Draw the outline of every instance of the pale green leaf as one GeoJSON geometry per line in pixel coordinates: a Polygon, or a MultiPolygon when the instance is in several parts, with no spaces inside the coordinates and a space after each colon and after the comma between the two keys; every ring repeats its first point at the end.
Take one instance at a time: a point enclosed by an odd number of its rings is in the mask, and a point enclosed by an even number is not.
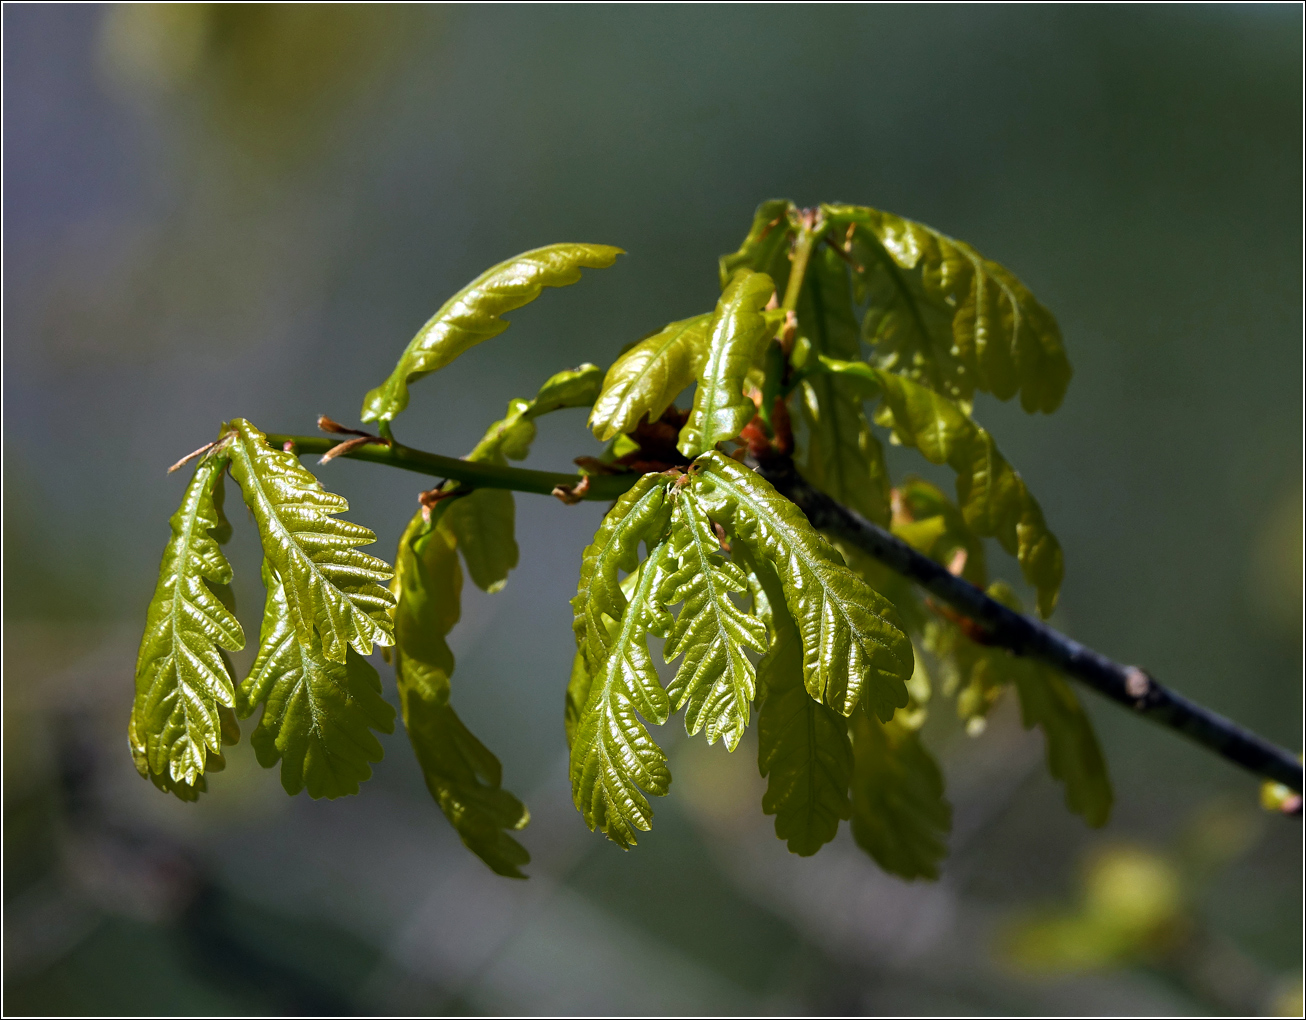
{"type": "Polygon", "coordinates": [[[768,274],[782,294],[787,283],[790,269],[790,250],[798,212],[793,203],[787,200],[769,200],[761,204],[756,211],[748,234],[737,251],[719,259],[720,285],[723,291],[738,269],[745,268],[768,274]]]}
{"type": "Polygon", "coordinates": [[[709,745],[719,737],[732,752],[747,728],[756,684],[755,668],[745,651],[766,652],[767,645],[765,624],[740,610],[731,600],[731,594],[747,590],[748,578],[739,566],[725,558],[711,522],[687,487],[676,495],[669,543],[677,565],[669,575],[657,597],[665,606],[683,604],[665,640],[664,655],[667,662],[684,657],[667,691],[675,710],[686,708],[685,725],[690,736],[704,730],[709,745]]]}
{"type": "Polygon", "coordinates": [[[420,513],[413,518],[400,541],[394,586],[399,598],[396,615],[395,671],[405,726],[429,791],[466,846],[498,874],[523,878],[520,868],[529,861],[529,853],[507,832],[525,827],[530,815],[519,800],[501,786],[501,767],[497,758],[464,726],[449,702],[454,658],[445,638],[459,618],[462,577],[453,536],[437,506],[436,522],[427,524],[420,513]]]}
{"type": "Polygon", "coordinates": [[[743,392],[746,375],[760,357],[770,335],[763,309],[776,289],[773,282],[766,274],[740,269],[724,290],[708,328],[707,355],[700,372],[690,416],[680,435],[678,447],[685,456],[692,458],[723,441],[733,439],[756,414],[756,406],[743,392]]]}
{"type": "Polygon", "coordinates": [[[413,338],[388,380],[365,397],[361,420],[389,422],[407,407],[409,384],[446,366],[469,348],[504,331],[510,324],[499,316],[531,302],[541,294],[543,288],[571,285],[581,278],[581,268],[604,268],[612,265],[621,249],[606,245],[563,243],[529,251],[490,268],[449,299],[413,338]]]}
{"type": "Polygon", "coordinates": [[[854,768],[851,829],[855,840],[884,870],[907,879],[938,877],[938,864],[947,854],[946,838],[951,826],[951,808],[944,796],[944,781],[938,766],[917,733],[893,721],[883,723],[861,710],[852,715],[854,768]]]}
{"type": "Polygon", "coordinates": [[[250,739],[260,763],[268,769],[281,760],[281,782],[292,796],[306,787],[311,798],[333,798],[358,792],[359,783],[371,777],[370,763],[380,761],[384,751],[372,731],[393,732],[395,711],[382,697],[380,680],[374,668],[350,647],[343,663],[327,658],[316,638],[311,646],[299,642],[285,585],[265,559],[262,574],[267,593],[258,654],[248,677],[241,684],[242,712],[248,716],[259,702],[266,706],[250,739]]]}
{"type": "Polygon", "coordinates": [[[574,369],[563,370],[550,377],[540,388],[527,413],[532,418],[566,408],[589,407],[594,404],[603,387],[604,371],[596,365],[585,363],[574,369]]]}
{"type": "Polygon", "coordinates": [[[745,543],[754,559],[772,564],[781,578],[785,602],[802,636],[804,682],[811,696],[847,716],[863,701],[884,719],[909,701],[905,684],[913,673],[913,651],[893,606],[844,565],[838,553],[813,529],[799,509],[754,472],[717,453],[711,451],[699,458],[689,486],[711,518],[721,523],[735,540],[745,543]]]}
{"type": "Polygon", "coordinates": [[[861,269],[870,304],[865,326],[879,367],[905,375],[958,401],[969,402],[975,390],[986,391],[1005,401],[1019,392],[1025,411],[1053,412],[1062,398],[1072,374],[1055,319],[1008,269],[978,254],[972,247],[918,223],[862,206],[822,206],[823,217],[839,232],[852,227],[847,246],[861,269]]]}
{"type": "Polygon", "coordinates": [[[644,541],[651,547],[661,541],[669,524],[670,512],[666,490],[669,478],[658,474],[645,474],[620,498],[605,517],[591,544],[584,550],[577,593],[573,600],[573,626],[578,648],[584,655],[587,669],[594,676],[606,660],[614,639],[606,621],[621,621],[628,601],[620,586],[619,571],[633,572],[636,568],[639,542],[644,541]]]}
{"type": "Polygon", "coordinates": [[[388,563],[357,548],[375,542],[374,532],[334,516],[348,510],[347,500],[325,490],[293,453],[269,447],[263,433],[243,418],[229,422],[231,469],[258,527],[264,555],[284,587],[288,615],[298,640],[307,651],[319,646],[325,658],[344,663],[348,645],[363,655],[371,654],[373,644],[393,644],[393,626],[390,615],[395,599],[384,583],[393,575],[388,563]]]}
{"type": "MultiPolygon", "coordinates": [[[[657,601],[657,593],[662,583],[669,545],[664,542],[654,547],[639,569],[638,579],[626,604],[612,617],[618,625],[609,633],[604,627],[608,648],[601,662],[590,657],[586,665],[594,663],[588,698],[576,724],[569,765],[574,801],[590,829],[599,829],[620,846],[627,848],[635,844],[635,830],[649,830],[653,813],[644,792],[659,796],[667,794],[671,778],[665,754],[652,738],[640,717],[659,725],[667,720],[671,706],[646,645],[646,633],[666,630],[666,612],[657,601]]],[[[623,521],[630,522],[634,512],[625,514],[623,521]]]]}
{"type": "Polygon", "coordinates": [[[659,331],[643,339],[621,355],[608,371],[588,422],[598,439],[605,442],[622,433],[630,432],[643,421],[657,421],[674,400],[702,371],[707,352],[707,332],[713,317],[710,313],[671,323],[659,331]]]}
{"type": "Polygon", "coordinates": [[[813,699],[806,690],[803,677],[803,646],[797,627],[785,606],[780,581],[769,565],[754,565],[772,613],[774,635],[769,649],[758,665],[759,708],[758,717],[758,769],[769,782],[762,801],[764,813],[775,816],[776,837],[787,841],[790,852],[809,857],[836,836],[840,821],[850,818],[849,786],[852,778],[853,762],[847,722],[840,714],[813,699]]]}
{"type": "Polygon", "coordinates": [[[222,512],[222,481],[227,462],[226,449],[219,449],[201,460],[170,523],[172,533],[163,555],[157,587],[151,601],[136,665],[134,702],[129,727],[130,742],[139,771],[185,799],[192,799],[182,787],[196,788],[206,770],[208,755],[219,756],[223,733],[220,709],[234,706],[234,679],[223,651],[243,648],[244,632],[225,599],[233,571],[219,547],[231,530],[222,512]]]}

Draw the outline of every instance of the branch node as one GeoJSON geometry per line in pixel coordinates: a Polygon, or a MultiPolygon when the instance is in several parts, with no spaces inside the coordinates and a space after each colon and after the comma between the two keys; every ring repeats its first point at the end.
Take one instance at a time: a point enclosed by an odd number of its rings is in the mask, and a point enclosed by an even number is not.
{"type": "Polygon", "coordinates": [[[590,486],[590,477],[586,474],[577,484],[569,486],[565,485],[558,485],[553,488],[551,494],[568,506],[575,505],[583,501],[590,486]]]}

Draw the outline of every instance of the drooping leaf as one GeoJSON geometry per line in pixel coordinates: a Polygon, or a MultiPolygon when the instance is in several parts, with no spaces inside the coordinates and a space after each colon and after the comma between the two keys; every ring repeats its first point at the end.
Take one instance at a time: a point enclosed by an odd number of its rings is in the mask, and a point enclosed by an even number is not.
{"type": "Polygon", "coordinates": [[[606,442],[620,434],[632,431],[643,421],[656,422],[674,400],[701,372],[706,359],[708,329],[713,317],[710,313],[671,323],[659,331],[645,338],[623,354],[609,369],[591,414],[589,424],[597,438],[606,442]]]}
{"type": "Polygon", "coordinates": [[[263,433],[243,418],[229,422],[231,469],[258,527],[264,554],[285,592],[287,613],[299,643],[309,652],[318,647],[326,658],[343,664],[348,645],[363,655],[371,654],[373,644],[393,644],[393,626],[390,614],[395,599],[384,583],[393,575],[388,563],[357,548],[375,542],[374,532],[334,516],[349,510],[346,499],[326,491],[293,453],[269,447],[263,433]]]}
{"type": "Polygon", "coordinates": [[[603,387],[604,373],[600,367],[590,363],[584,363],[576,368],[564,370],[553,375],[541,386],[527,414],[533,419],[566,408],[589,407],[595,403],[603,387]]]}
{"type": "Polygon", "coordinates": [[[951,826],[951,808],[944,796],[944,781],[938,766],[917,734],[893,721],[883,723],[861,710],[852,716],[854,768],[851,829],[855,840],[884,870],[907,879],[938,877],[938,864],[947,854],[946,838],[951,826]]]}
{"type": "Polygon", "coordinates": [[[818,362],[823,369],[850,381],[855,380],[869,393],[879,391],[887,422],[905,445],[916,446],[930,462],[949,465],[957,474],[957,497],[967,525],[979,536],[996,537],[1006,550],[1018,558],[1025,578],[1038,592],[1038,610],[1043,617],[1050,616],[1055,607],[1064,570],[1062,553],[1058,540],[1047,526],[1041,509],[1020,476],[1003,457],[989,433],[976,424],[955,402],[906,378],[860,362],[847,362],[821,357],[818,362]]]}
{"type": "MultiPolygon", "coordinates": [[[[863,399],[857,384],[828,373],[816,373],[804,381],[801,402],[808,439],[804,476],[810,483],[874,522],[883,525],[889,520],[889,480],[883,452],[862,409],[863,399]]],[[[798,307],[798,322],[817,354],[847,361],[860,357],[860,341],[846,265],[831,248],[822,245],[811,255],[798,307]]]]}
{"type": "Polygon", "coordinates": [[[792,202],[785,200],[768,200],[759,206],[748,234],[737,251],[719,259],[720,285],[723,291],[738,269],[745,268],[770,275],[781,294],[785,289],[790,271],[789,248],[794,232],[798,211],[792,202]]]}
{"type": "Polygon", "coordinates": [[[526,826],[530,815],[522,803],[501,785],[501,767],[497,758],[466,728],[450,704],[450,682],[455,660],[445,638],[459,618],[462,577],[453,536],[443,517],[428,525],[418,513],[409,524],[399,545],[395,585],[398,596],[394,661],[404,723],[429,791],[466,846],[499,875],[524,878],[520,868],[530,861],[528,852],[508,833],[526,826]]]}
{"type": "Polygon", "coordinates": [[[967,523],[961,509],[936,486],[918,477],[908,475],[894,490],[892,532],[922,553],[945,565],[949,565],[961,549],[966,553],[960,576],[981,588],[987,585],[986,557],[983,541],[967,523]]]}
{"type": "Polygon", "coordinates": [[[388,380],[365,396],[361,420],[388,422],[405,409],[408,402],[408,385],[420,378],[442,368],[471,347],[504,331],[510,324],[499,317],[536,299],[544,288],[571,285],[581,278],[581,268],[607,268],[623,250],[607,245],[564,243],[531,250],[490,268],[449,299],[412,339],[388,380]]]}
{"type": "Polygon", "coordinates": [[[265,558],[262,577],[267,593],[258,654],[248,677],[241,683],[241,712],[248,716],[260,702],[266,706],[250,740],[261,765],[268,769],[281,760],[281,785],[292,795],[306,788],[311,798],[333,798],[358,792],[359,783],[371,777],[370,763],[380,761],[384,751],[372,731],[393,732],[395,711],[383,698],[377,671],[348,645],[344,663],[326,658],[315,635],[311,646],[299,642],[286,587],[265,558]]]}
{"type": "Polygon", "coordinates": [[[978,254],[972,247],[918,223],[862,206],[822,206],[822,213],[836,235],[852,227],[852,234],[844,234],[853,257],[861,267],[870,302],[865,331],[876,348],[876,365],[907,376],[953,399],[968,402],[977,388],[1006,401],[1019,392],[1024,410],[1051,413],[1060,403],[1072,373],[1055,319],[1008,269],[978,254]]]}
{"type": "Polygon", "coordinates": [[[838,553],[813,529],[799,509],[754,472],[717,453],[709,452],[699,459],[689,487],[712,519],[721,522],[734,540],[745,543],[754,559],[770,563],[780,576],[786,604],[802,636],[804,683],[811,696],[846,716],[862,701],[883,718],[891,718],[894,711],[908,702],[905,682],[913,673],[913,652],[893,606],[844,565],[838,553]]]}
{"type": "Polygon", "coordinates": [[[633,572],[636,568],[639,543],[657,544],[662,538],[671,517],[665,489],[670,479],[662,475],[645,474],[619,499],[604,519],[591,544],[584,550],[577,593],[572,602],[574,611],[573,626],[578,648],[584,655],[587,669],[592,676],[596,676],[615,640],[605,620],[620,621],[625,613],[627,601],[618,576],[620,571],[633,572]]]}
{"type": "Polygon", "coordinates": [[[648,631],[665,633],[669,620],[656,595],[663,582],[669,543],[655,545],[639,569],[638,580],[612,631],[606,656],[594,667],[588,698],[577,722],[569,764],[574,801],[590,829],[599,829],[624,849],[635,844],[635,830],[649,830],[653,813],[643,791],[656,796],[666,795],[671,779],[665,754],[652,738],[640,717],[659,725],[667,721],[671,703],[661,685],[645,641],[648,631]]]}
{"type": "Polygon", "coordinates": [[[756,683],[754,666],[745,651],[766,652],[767,646],[765,624],[740,610],[731,600],[731,593],[746,591],[749,579],[740,567],[725,558],[711,523],[692,491],[683,488],[676,496],[669,542],[676,564],[657,596],[667,607],[683,603],[664,645],[664,657],[669,663],[683,654],[683,659],[667,691],[675,710],[686,708],[685,729],[692,736],[704,728],[709,745],[719,737],[732,752],[747,728],[756,683]]]}
{"type": "Polygon", "coordinates": [[[234,651],[244,647],[244,633],[229,604],[223,602],[233,572],[220,547],[231,531],[222,511],[222,481],[227,462],[226,448],[219,448],[201,460],[170,523],[172,533],[162,559],[157,587],[150,603],[136,667],[135,694],[128,732],[138,771],[185,799],[200,785],[210,756],[220,756],[222,729],[220,709],[234,706],[234,677],[222,650],[234,651]]]}
{"type": "Polygon", "coordinates": [[[758,718],[758,769],[769,782],[762,801],[765,814],[775,815],[776,836],[787,841],[790,852],[809,857],[836,836],[840,821],[851,817],[849,790],[854,765],[847,721],[841,715],[810,697],[803,680],[803,646],[797,627],[786,608],[779,578],[769,566],[750,560],[772,612],[774,637],[766,654],[758,664],[759,709],[758,718]]]}
{"type": "Polygon", "coordinates": [[[758,359],[768,338],[767,320],[762,312],[775,289],[773,281],[764,274],[740,268],[723,292],[708,329],[707,340],[708,353],[701,369],[689,419],[681,433],[678,447],[685,456],[692,458],[726,440],[733,439],[756,414],[756,405],[743,392],[745,377],[758,359]]]}
{"type": "Polygon", "coordinates": [[[1108,821],[1113,799],[1107,767],[1090,720],[1065,679],[1032,660],[1023,660],[1013,675],[1021,702],[1022,720],[1027,729],[1037,724],[1044,732],[1049,772],[1065,786],[1065,802],[1070,811],[1081,816],[1089,826],[1100,827],[1108,821]]]}

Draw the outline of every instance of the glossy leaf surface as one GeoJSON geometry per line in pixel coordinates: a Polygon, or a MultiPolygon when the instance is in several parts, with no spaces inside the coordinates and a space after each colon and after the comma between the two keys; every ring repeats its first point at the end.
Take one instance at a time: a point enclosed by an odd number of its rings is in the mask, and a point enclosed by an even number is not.
{"type": "Polygon", "coordinates": [[[589,420],[590,426],[597,438],[606,442],[619,434],[631,432],[643,421],[656,422],[675,399],[701,372],[706,359],[708,329],[714,317],[709,313],[674,322],[640,341],[620,356],[608,370],[589,420]]]}
{"type": "Polygon", "coordinates": [[[311,798],[333,798],[358,792],[359,784],[371,777],[370,763],[382,760],[383,749],[372,731],[393,732],[395,711],[382,697],[380,680],[374,667],[349,647],[343,663],[327,658],[315,636],[312,646],[299,642],[285,586],[265,560],[262,577],[267,593],[258,654],[248,677],[241,684],[242,713],[248,715],[259,702],[266,707],[250,739],[260,764],[269,769],[280,760],[282,786],[293,795],[306,788],[311,798]]]}
{"type": "Polygon", "coordinates": [[[675,565],[657,596],[665,606],[682,605],[663,646],[666,662],[684,656],[667,692],[675,709],[686,708],[685,725],[690,736],[704,730],[709,745],[720,737],[733,752],[747,727],[756,687],[755,668],[746,651],[765,652],[768,645],[765,624],[736,607],[730,595],[747,590],[748,578],[740,567],[726,558],[711,523],[692,490],[684,489],[676,494],[669,541],[675,565]]]}
{"type": "Polygon", "coordinates": [[[405,409],[409,400],[408,385],[448,364],[471,347],[500,334],[510,325],[499,316],[535,300],[544,288],[570,285],[581,279],[581,268],[603,268],[611,266],[622,250],[608,245],[563,243],[529,251],[490,268],[449,299],[413,338],[387,381],[366,395],[360,420],[388,422],[405,409]]]}
{"type": "Polygon", "coordinates": [[[743,392],[746,375],[758,360],[769,337],[764,309],[775,289],[773,281],[765,274],[740,269],[724,290],[708,329],[706,358],[701,369],[689,419],[681,433],[677,448],[686,456],[692,458],[721,442],[736,437],[756,414],[756,404],[743,392]]]}
{"type": "Polygon", "coordinates": [[[193,792],[176,785],[194,788],[205,772],[207,757],[220,754],[222,727],[219,708],[235,706],[234,676],[223,652],[244,648],[244,633],[229,604],[232,570],[220,547],[231,531],[222,511],[222,481],[227,461],[225,451],[218,451],[201,460],[170,523],[172,533],[164,551],[156,590],[150,603],[136,667],[135,694],[129,728],[130,743],[139,772],[188,800],[193,792]]]}
{"type": "Polygon", "coordinates": [[[390,614],[395,599],[384,583],[393,575],[388,563],[357,548],[375,542],[374,532],[334,516],[349,510],[346,499],[326,491],[294,454],[268,446],[263,433],[243,418],[229,424],[233,434],[230,443],[231,469],[257,525],[265,557],[284,589],[287,612],[298,642],[311,652],[319,644],[325,658],[344,663],[349,645],[364,656],[371,653],[373,644],[392,645],[393,626],[390,614]]]}
{"type": "Polygon", "coordinates": [[[789,254],[798,211],[792,202],[785,200],[769,200],[761,204],[756,211],[749,231],[737,252],[722,256],[719,261],[720,286],[724,290],[738,269],[745,268],[770,275],[780,293],[785,291],[790,269],[789,254]]]}
{"type": "Polygon", "coordinates": [[[720,521],[735,541],[745,542],[753,558],[771,564],[780,576],[786,605],[802,637],[804,682],[811,696],[846,716],[863,700],[882,718],[891,718],[895,710],[908,702],[905,682],[913,673],[913,652],[892,605],[845,566],[837,552],[810,526],[802,512],[756,473],[713,451],[702,456],[689,486],[713,520],[720,521]]]}

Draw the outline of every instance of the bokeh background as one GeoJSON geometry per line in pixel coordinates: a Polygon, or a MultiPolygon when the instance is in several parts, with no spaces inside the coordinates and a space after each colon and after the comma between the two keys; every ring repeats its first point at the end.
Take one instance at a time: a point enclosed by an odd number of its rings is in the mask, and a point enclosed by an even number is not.
{"type": "MultiPolygon", "coordinates": [[[[182,479],[163,470],[238,414],[269,430],[309,432],[318,412],[349,422],[420,323],[455,289],[500,258],[559,239],[620,244],[630,255],[513,315],[513,329],[416,386],[401,438],[452,455],[466,451],[508,400],[579,361],[609,362],[621,346],[666,322],[713,306],[717,255],[735,248],[762,198],[870,203],[938,226],[1014,269],[1059,317],[1076,374],[1061,412],[1044,419],[982,398],[976,410],[1036,492],[1066,549],[1067,579],[1056,625],[1294,749],[1302,745],[1302,10],[1297,7],[396,7],[4,5],[4,988],[7,1014],[547,1013],[1204,1014],[1301,1009],[1302,825],[1259,812],[1255,780],[1086,693],[1113,771],[1119,804],[1104,831],[1070,817],[1010,704],[973,740],[938,711],[929,731],[956,807],[951,856],[937,884],[905,883],[881,874],[845,835],[812,860],[789,856],[761,813],[753,744],[732,755],[663,730],[677,781],[640,848],[626,854],[586,830],[568,800],[561,702],[572,654],[568,598],[601,506],[518,497],[522,563],[501,594],[466,593],[454,704],[504,762],[505,782],[532,807],[530,882],[499,880],[464,851],[429,798],[401,733],[360,796],[332,802],[287,797],[242,744],[200,805],[175,803],[135,776],[124,739],[136,645],[182,479]]],[[[339,460],[321,476],[391,548],[425,480],[339,460]]],[[[595,449],[578,410],[544,419],[530,465],[559,469],[595,449]]],[[[258,625],[257,549],[237,507],[232,555],[246,628],[258,625]]]]}

